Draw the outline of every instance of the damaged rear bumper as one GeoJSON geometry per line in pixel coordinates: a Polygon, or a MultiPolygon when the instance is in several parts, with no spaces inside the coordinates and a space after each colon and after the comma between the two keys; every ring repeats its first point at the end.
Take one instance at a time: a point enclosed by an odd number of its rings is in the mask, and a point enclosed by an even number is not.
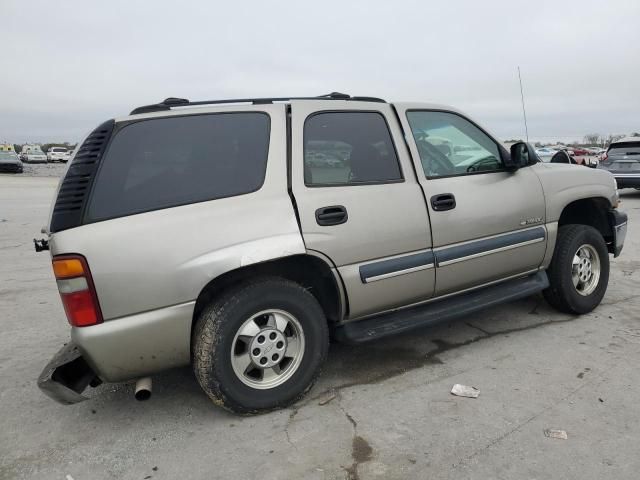
{"type": "Polygon", "coordinates": [[[38,386],[42,392],[57,402],[64,404],[72,404],[87,400],[87,397],[82,395],[83,391],[96,379],[96,375],[86,362],[78,348],[73,342],[70,342],[57,352],[41,373],[37,381],[38,386]]]}

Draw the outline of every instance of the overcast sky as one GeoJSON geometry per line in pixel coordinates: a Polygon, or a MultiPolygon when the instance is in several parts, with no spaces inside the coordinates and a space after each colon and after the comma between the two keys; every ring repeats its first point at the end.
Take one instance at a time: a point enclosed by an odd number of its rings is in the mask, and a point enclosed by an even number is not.
{"type": "Polygon", "coordinates": [[[399,100],[427,101],[454,105],[466,111],[503,139],[525,137],[516,66],[521,66],[531,140],[579,139],[588,132],[623,133],[640,130],[640,0],[584,1],[492,1],[488,0],[410,1],[228,1],[61,1],[1,0],[0,56],[3,66],[0,77],[0,141],[74,141],[104,120],[128,112],[133,107],[175,96],[197,99],[263,96],[316,95],[334,91],[399,100]]]}

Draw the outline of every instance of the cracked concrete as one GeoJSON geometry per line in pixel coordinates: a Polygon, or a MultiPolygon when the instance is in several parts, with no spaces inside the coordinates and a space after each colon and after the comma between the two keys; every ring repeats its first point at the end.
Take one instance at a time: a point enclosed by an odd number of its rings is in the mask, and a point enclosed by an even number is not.
{"type": "Polygon", "coordinates": [[[0,177],[0,229],[0,318],[3,326],[0,347],[0,479],[50,479],[71,476],[75,479],[283,479],[485,479],[561,478],[574,479],[637,479],[640,466],[637,446],[640,442],[640,383],[637,371],[640,353],[640,209],[640,192],[623,192],[623,206],[630,214],[629,232],[622,256],[612,262],[611,285],[601,306],[591,314],[579,317],[555,313],[539,296],[497,307],[455,322],[364,346],[332,345],[326,369],[315,388],[294,407],[260,416],[238,417],[217,408],[202,394],[188,367],[154,377],[154,397],[144,404],[133,401],[132,385],[104,385],[95,390],[90,401],[69,408],[52,403],[38,391],[34,381],[45,363],[68,337],[68,329],[51,274],[48,255],[34,253],[30,242],[44,222],[55,185],[55,179],[0,177]],[[472,384],[482,391],[478,400],[455,397],[448,392],[454,383],[472,384]],[[543,436],[546,428],[566,429],[570,438],[561,442],[543,436]]]}

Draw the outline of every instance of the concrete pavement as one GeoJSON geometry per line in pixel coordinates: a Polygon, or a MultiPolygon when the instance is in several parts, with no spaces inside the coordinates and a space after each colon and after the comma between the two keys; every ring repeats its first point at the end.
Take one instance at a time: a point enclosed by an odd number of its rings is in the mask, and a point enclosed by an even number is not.
{"type": "Polygon", "coordinates": [[[253,417],[234,416],[214,406],[200,390],[188,367],[155,376],[153,398],[141,404],[133,399],[132,385],[104,385],[95,390],[92,400],[73,406],[59,406],[40,393],[34,381],[47,361],[68,338],[68,329],[46,253],[35,254],[31,241],[45,222],[57,179],[0,176],[0,479],[129,479],[378,479],[430,478],[435,479],[637,479],[640,472],[640,346],[640,192],[624,190],[622,207],[630,216],[629,231],[623,255],[612,262],[610,286],[602,305],[590,315],[577,317],[556,313],[539,297],[504,305],[456,322],[365,346],[332,345],[325,373],[307,397],[290,409],[253,417]],[[481,391],[478,399],[454,397],[449,392],[454,382],[475,386],[481,391]],[[547,439],[542,432],[549,427],[568,431],[568,440],[547,439]]]}

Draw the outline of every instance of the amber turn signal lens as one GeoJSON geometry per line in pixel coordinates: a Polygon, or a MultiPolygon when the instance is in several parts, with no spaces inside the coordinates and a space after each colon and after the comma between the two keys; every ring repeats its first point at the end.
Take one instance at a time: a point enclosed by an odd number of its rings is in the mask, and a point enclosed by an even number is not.
{"type": "Polygon", "coordinates": [[[78,259],[54,259],[52,263],[53,263],[53,268],[56,279],[61,279],[81,276],[85,274],[82,262],[78,259]]]}

